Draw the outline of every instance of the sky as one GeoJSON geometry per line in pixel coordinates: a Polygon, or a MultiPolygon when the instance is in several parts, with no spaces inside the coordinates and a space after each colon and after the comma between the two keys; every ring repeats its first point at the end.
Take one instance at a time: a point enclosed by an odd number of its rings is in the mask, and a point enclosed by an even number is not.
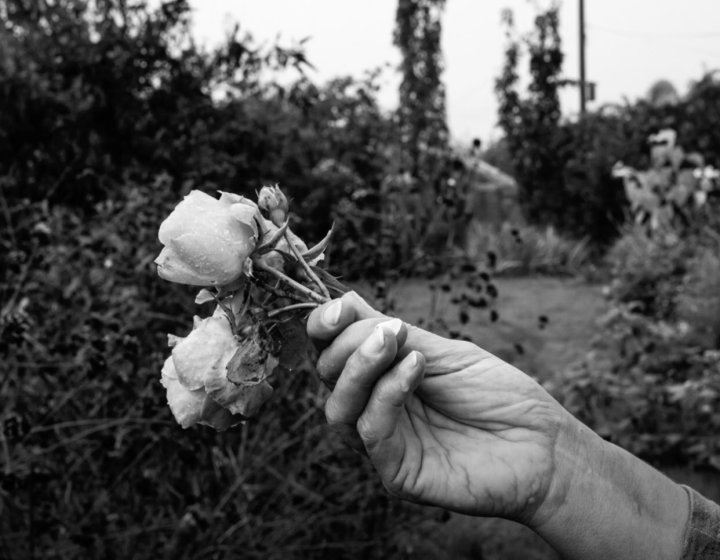
{"type": "MultiPolygon", "coordinates": [[[[586,54],[586,78],[597,83],[597,99],[587,105],[592,109],[606,103],[618,103],[643,97],[657,79],[669,79],[682,94],[690,83],[710,70],[720,69],[720,0],[585,0],[586,54]]],[[[319,83],[340,75],[362,76],[365,71],[385,67],[379,100],[383,108],[390,110],[397,106],[400,77],[396,69],[401,58],[392,42],[397,0],[191,0],[194,16],[194,33],[201,44],[211,47],[236,23],[259,43],[270,45],[277,38],[287,44],[307,37],[305,51],[314,68],[308,75],[319,83]]],[[[536,4],[547,5],[545,0],[447,0],[443,18],[442,42],[448,123],[454,142],[466,143],[477,137],[487,142],[500,136],[497,126],[497,102],[493,89],[495,79],[501,71],[506,40],[500,21],[501,10],[513,9],[518,32],[531,31],[536,4]]],[[[560,11],[560,29],[565,57],[563,77],[577,79],[579,72],[579,0],[563,0],[560,11]]],[[[561,94],[563,114],[570,119],[579,111],[578,89],[568,87],[561,94]]],[[[527,67],[527,61],[521,61],[521,71],[527,67]]]]}

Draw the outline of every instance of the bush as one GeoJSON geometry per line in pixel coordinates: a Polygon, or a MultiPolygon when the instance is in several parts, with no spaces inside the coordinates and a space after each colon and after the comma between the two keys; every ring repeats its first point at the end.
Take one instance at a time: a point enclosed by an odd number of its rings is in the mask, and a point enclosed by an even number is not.
{"type": "Polygon", "coordinates": [[[620,307],[602,325],[602,339],[587,357],[568,371],[557,384],[549,387],[564,406],[602,436],[650,462],[661,465],[685,465],[720,468],[720,447],[716,436],[720,426],[720,364],[718,352],[687,344],[687,324],[656,323],[620,307]]]}
{"type": "Polygon", "coordinates": [[[678,299],[678,316],[689,323],[700,345],[709,348],[720,348],[720,243],[715,243],[714,246],[701,247],[689,263],[683,292],[678,299]]]}
{"type": "Polygon", "coordinates": [[[241,556],[245,558],[381,558],[401,553],[412,522],[420,515],[413,507],[388,497],[371,468],[326,431],[322,405],[326,391],[315,376],[303,370],[273,381],[277,389],[264,414],[241,428],[220,434],[204,428],[183,431],[173,422],[158,375],[167,353],[167,333],[185,335],[192,326],[179,319],[199,310],[189,303],[195,290],[159,280],[153,262],[159,251],[156,227],[177,201],[169,177],[161,177],[125,185],[115,200],[97,204],[89,214],[63,205],[31,204],[7,205],[11,228],[3,239],[0,293],[5,304],[2,310],[0,410],[0,550],[3,558],[209,558],[241,556]]]}
{"type": "Polygon", "coordinates": [[[685,238],[652,239],[636,228],[629,228],[608,254],[614,278],[608,292],[612,305],[611,311],[599,324],[600,332],[591,353],[573,368],[551,389],[566,407],[604,437],[656,464],[683,464],[720,469],[720,448],[716,435],[720,427],[720,345],[718,315],[720,311],[720,267],[718,233],[713,222],[697,223],[696,231],[685,238]]]}
{"type": "Polygon", "coordinates": [[[640,225],[625,228],[626,234],[617,241],[607,254],[606,259],[610,267],[613,280],[610,286],[611,297],[619,303],[632,305],[635,311],[645,316],[662,320],[675,317],[677,309],[677,299],[682,289],[683,282],[693,250],[692,243],[675,239],[668,240],[649,237],[640,225]]]}

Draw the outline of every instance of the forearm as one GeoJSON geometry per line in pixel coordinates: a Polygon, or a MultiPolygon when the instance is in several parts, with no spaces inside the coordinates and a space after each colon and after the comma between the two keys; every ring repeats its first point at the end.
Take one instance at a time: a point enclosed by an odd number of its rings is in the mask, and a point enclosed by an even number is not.
{"type": "Polygon", "coordinates": [[[677,560],[681,557],[684,533],[689,515],[689,500],[685,491],[678,485],[643,461],[618,447],[603,440],[578,421],[570,418],[558,438],[556,468],[561,475],[554,478],[560,482],[554,483],[542,508],[538,510],[533,528],[565,558],[588,560],[636,559],[677,560]]]}

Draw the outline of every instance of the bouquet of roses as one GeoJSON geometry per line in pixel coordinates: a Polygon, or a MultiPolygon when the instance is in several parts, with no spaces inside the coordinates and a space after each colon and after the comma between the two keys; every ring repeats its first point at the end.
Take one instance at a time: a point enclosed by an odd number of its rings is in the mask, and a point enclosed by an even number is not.
{"type": "Polygon", "coordinates": [[[164,247],[156,260],[159,276],[169,281],[201,287],[195,300],[197,304],[216,302],[216,309],[209,318],[194,317],[193,329],[186,337],[168,336],[172,350],[162,369],[161,382],[167,391],[167,400],[174,417],[183,428],[202,423],[223,431],[255,414],[274,391],[268,380],[274,371],[295,369],[306,360],[311,347],[305,331],[305,318],[312,308],[348,290],[318,265],[323,259],[332,232],[310,249],[288,226],[288,200],[276,185],[261,188],[257,203],[239,195],[221,192],[219,199],[199,191],[191,191],[161,224],[158,237],[164,247]]]}

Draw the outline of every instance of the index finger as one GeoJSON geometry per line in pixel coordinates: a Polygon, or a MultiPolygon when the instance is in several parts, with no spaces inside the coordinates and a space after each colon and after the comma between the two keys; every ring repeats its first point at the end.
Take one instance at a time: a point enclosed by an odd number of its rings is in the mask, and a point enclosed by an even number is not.
{"type": "Polygon", "coordinates": [[[307,322],[307,332],[311,339],[322,342],[328,342],[332,340],[349,325],[359,320],[373,318],[381,318],[386,317],[371,306],[355,292],[348,292],[338,299],[332,300],[316,308],[309,316],[307,322]]]}

